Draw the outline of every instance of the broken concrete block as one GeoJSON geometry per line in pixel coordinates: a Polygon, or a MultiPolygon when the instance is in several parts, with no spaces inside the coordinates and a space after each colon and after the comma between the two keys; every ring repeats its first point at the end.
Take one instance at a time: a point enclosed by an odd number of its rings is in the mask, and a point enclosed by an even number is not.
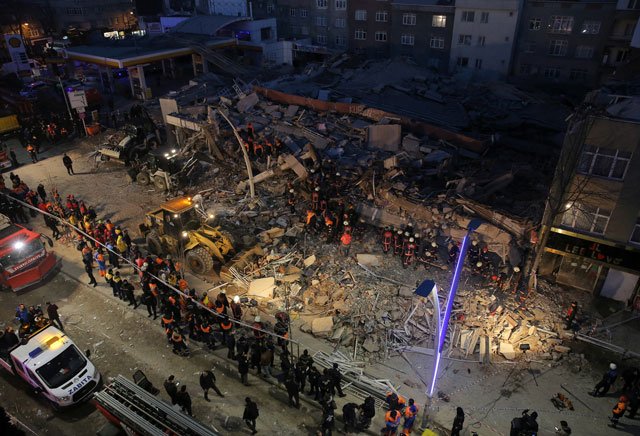
{"type": "Polygon", "coordinates": [[[275,277],[268,277],[256,279],[250,282],[249,287],[248,294],[251,296],[256,296],[264,298],[273,298],[273,291],[275,288],[275,277]]]}
{"type": "Polygon", "coordinates": [[[319,318],[315,318],[311,323],[311,331],[314,336],[326,336],[332,330],[333,326],[333,317],[321,317],[319,318]]]}
{"type": "Polygon", "coordinates": [[[567,346],[559,345],[555,345],[553,349],[554,349],[554,351],[565,354],[570,352],[571,350],[571,348],[567,346]]]}
{"type": "Polygon", "coordinates": [[[513,345],[507,342],[500,342],[499,349],[499,353],[504,357],[509,360],[511,360],[515,359],[516,355],[513,345]]]}
{"type": "Polygon", "coordinates": [[[356,255],[357,261],[360,264],[367,266],[379,266],[380,264],[380,260],[379,256],[370,254],[364,254],[360,253],[356,255]]]}
{"type": "Polygon", "coordinates": [[[285,113],[285,117],[288,118],[292,118],[297,112],[299,108],[299,106],[295,105],[289,105],[286,110],[285,113]]]}
{"type": "Polygon", "coordinates": [[[315,304],[321,306],[322,306],[326,305],[329,299],[330,298],[326,295],[319,295],[315,300],[315,304]]]}
{"type": "Polygon", "coordinates": [[[316,256],[314,255],[308,256],[310,257],[305,258],[303,262],[305,267],[308,267],[312,265],[316,262],[316,256]]]}
{"type": "Polygon", "coordinates": [[[237,104],[236,107],[237,110],[242,113],[247,111],[254,107],[259,101],[258,95],[256,93],[252,93],[240,99],[237,104]]]}
{"type": "Polygon", "coordinates": [[[380,347],[379,346],[372,338],[368,337],[365,341],[362,346],[364,350],[371,353],[379,351],[380,347]]]}
{"type": "Polygon", "coordinates": [[[401,126],[396,124],[390,124],[388,125],[372,125],[367,128],[367,146],[373,148],[380,148],[389,151],[398,151],[401,140],[401,126]]]}
{"type": "Polygon", "coordinates": [[[408,134],[403,138],[402,143],[402,149],[408,152],[419,152],[420,150],[420,139],[411,134],[408,134]]]}

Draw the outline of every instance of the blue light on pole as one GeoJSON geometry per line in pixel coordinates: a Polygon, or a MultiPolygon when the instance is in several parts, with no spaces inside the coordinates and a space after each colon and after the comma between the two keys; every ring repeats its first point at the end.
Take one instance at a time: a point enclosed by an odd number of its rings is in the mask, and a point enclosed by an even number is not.
{"type": "MultiPolygon", "coordinates": [[[[482,223],[482,220],[475,219],[470,221],[467,229],[467,233],[463,239],[454,271],[450,289],[445,306],[445,310],[442,322],[440,328],[437,346],[435,350],[435,357],[433,374],[428,397],[432,398],[435,389],[440,361],[443,347],[456,293],[459,283],[461,273],[468,248],[470,236],[482,223]]],[[[439,311],[439,306],[435,308],[439,311]]]]}

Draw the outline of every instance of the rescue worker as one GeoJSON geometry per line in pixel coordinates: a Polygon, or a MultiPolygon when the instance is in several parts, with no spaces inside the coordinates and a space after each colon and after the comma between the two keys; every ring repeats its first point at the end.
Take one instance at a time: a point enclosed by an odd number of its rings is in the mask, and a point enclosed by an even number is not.
{"type": "Polygon", "coordinates": [[[228,338],[231,334],[232,332],[233,323],[226,314],[219,318],[219,321],[220,329],[222,336],[222,342],[223,344],[227,344],[228,338]]]}
{"type": "Polygon", "coordinates": [[[230,304],[231,311],[234,319],[238,321],[242,320],[242,308],[240,302],[240,296],[236,295],[237,296],[234,296],[231,303],[230,304]]]}
{"type": "Polygon", "coordinates": [[[107,272],[106,261],[103,252],[104,251],[100,248],[99,247],[94,256],[94,260],[95,260],[98,267],[100,277],[105,277],[107,272]]]}
{"type": "Polygon", "coordinates": [[[346,258],[349,254],[349,253],[351,245],[352,237],[349,233],[345,231],[342,235],[340,239],[341,244],[340,247],[340,251],[346,258]]]}
{"type": "Polygon", "coordinates": [[[291,407],[300,408],[299,389],[299,385],[295,379],[295,375],[289,372],[286,376],[284,383],[285,387],[287,391],[289,402],[289,406],[291,407]]]}
{"type": "Polygon", "coordinates": [[[255,130],[253,124],[250,122],[249,122],[246,127],[248,137],[251,139],[253,139],[255,135],[255,130]]]}
{"type": "Polygon", "coordinates": [[[454,419],[452,428],[451,432],[451,436],[459,436],[464,426],[464,421],[465,417],[463,409],[461,407],[457,407],[456,412],[456,416],[454,419]]]}
{"type": "Polygon", "coordinates": [[[315,233],[315,230],[317,226],[317,218],[315,210],[309,209],[307,212],[305,223],[305,227],[309,233],[315,233]]]}
{"type": "Polygon", "coordinates": [[[596,385],[591,395],[596,396],[602,396],[606,395],[610,388],[615,382],[618,376],[617,365],[614,363],[610,363],[609,367],[609,371],[602,375],[602,379],[596,385]]]}
{"type": "Polygon", "coordinates": [[[567,310],[566,312],[565,319],[566,324],[565,329],[568,330],[572,328],[573,322],[576,316],[578,308],[578,303],[575,301],[573,301],[570,306],[567,310]]]}
{"type": "Polygon", "coordinates": [[[283,319],[278,319],[274,327],[274,333],[279,336],[282,336],[277,338],[277,343],[285,353],[287,350],[288,342],[287,340],[289,336],[289,325],[282,320],[283,319]]]}
{"type": "Polygon", "coordinates": [[[405,398],[399,395],[394,392],[387,392],[386,399],[387,406],[391,410],[395,409],[396,410],[402,411],[406,404],[405,398]]]}
{"type": "Polygon", "coordinates": [[[473,266],[474,265],[479,261],[480,251],[477,240],[473,240],[470,246],[469,247],[467,256],[469,260],[469,264],[473,266]]]}
{"type": "Polygon", "coordinates": [[[263,341],[266,335],[264,331],[264,327],[259,316],[254,317],[254,322],[252,326],[253,330],[254,338],[259,342],[263,341]]]}
{"type": "Polygon", "coordinates": [[[359,406],[355,403],[347,403],[342,407],[343,415],[344,427],[343,429],[344,433],[349,433],[356,430],[357,418],[356,411],[359,406]]]}
{"type": "Polygon", "coordinates": [[[32,161],[32,163],[37,163],[38,161],[36,149],[32,143],[29,143],[26,149],[32,161]]]}
{"type": "Polygon", "coordinates": [[[210,401],[208,397],[208,390],[212,389],[216,392],[218,396],[224,398],[224,396],[215,384],[216,380],[215,376],[211,370],[206,370],[201,372],[199,381],[204,393],[204,399],[208,402],[210,401]]]}
{"type": "Polygon", "coordinates": [[[409,398],[408,405],[404,411],[404,419],[402,435],[409,436],[414,425],[418,412],[418,406],[415,404],[414,399],[409,398]]]}
{"type": "Polygon", "coordinates": [[[402,230],[398,230],[394,235],[393,243],[394,245],[394,255],[401,255],[403,246],[403,234],[402,230]]]}
{"type": "Polygon", "coordinates": [[[334,219],[330,212],[326,211],[325,210],[323,214],[326,234],[326,242],[330,244],[333,240],[335,225],[336,224],[334,219]]]}
{"type": "Polygon", "coordinates": [[[240,379],[242,384],[246,386],[250,385],[249,384],[248,381],[249,363],[245,354],[239,354],[238,357],[238,371],[240,375],[240,379]]]}
{"type": "Polygon", "coordinates": [[[322,436],[331,436],[335,424],[334,409],[332,406],[332,401],[323,406],[323,412],[321,428],[321,432],[322,436]]]}
{"type": "Polygon", "coordinates": [[[311,203],[311,210],[312,210],[316,212],[319,210],[320,196],[320,187],[315,187],[313,194],[312,192],[311,203]]]}
{"type": "Polygon", "coordinates": [[[148,317],[154,316],[153,317],[154,320],[157,319],[157,314],[156,309],[157,305],[157,301],[156,297],[152,294],[150,290],[144,290],[141,299],[141,303],[145,305],[147,309],[148,313],[148,317]]]}
{"type": "Polygon", "coordinates": [[[125,299],[129,301],[129,306],[134,306],[133,309],[135,309],[139,306],[135,298],[134,289],[134,288],[133,284],[129,283],[127,279],[124,279],[120,287],[125,297],[125,299]]]}
{"type": "Polygon", "coordinates": [[[122,280],[121,276],[119,271],[116,271],[113,276],[112,280],[113,284],[113,289],[116,295],[117,296],[122,300],[124,299],[124,295],[121,288],[122,280]]]}
{"type": "Polygon", "coordinates": [[[89,285],[93,285],[93,287],[97,287],[97,282],[92,272],[93,268],[92,262],[85,262],[85,270],[90,280],[89,285]]]}
{"type": "Polygon", "coordinates": [[[314,395],[314,400],[318,401],[320,397],[320,381],[322,376],[319,371],[315,366],[311,365],[308,372],[308,377],[310,388],[308,395],[314,395]]]}
{"type": "Polygon", "coordinates": [[[294,214],[296,213],[295,204],[296,206],[296,201],[295,190],[290,188],[287,202],[290,209],[290,213],[294,214]]]}
{"type": "Polygon", "coordinates": [[[177,393],[178,395],[177,383],[175,379],[174,375],[170,375],[164,382],[164,387],[171,400],[171,404],[173,405],[177,404],[177,393]]]}
{"type": "Polygon", "coordinates": [[[414,258],[415,254],[415,249],[416,247],[414,243],[414,238],[410,237],[407,244],[406,244],[404,248],[403,261],[403,268],[407,269],[406,268],[413,263],[414,258]]]}
{"type": "Polygon", "coordinates": [[[172,332],[171,340],[171,344],[173,348],[173,352],[178,355],[183,356],[189,356],[189,350],[185,338],[177,329],[172,332]]]}
{"type": "Polygon", "coordinates": [[[337,363],[334,363],[332,369],[329,370],[328,373],[331,379],[331,392],[333,396],[333,389],[337,390],[339,397],[343,397],[347,396],[343,392],[341,386],[342,375],[341,374],[337,363]]]}
{"type": "Polygon", "coordinates": [[[619,398],[619,399],[612,411],[612,416],[609,418],[611,422],[610,426],[613,428],[616,428],[620,418],[623,416],[626,410],[628,398],[624,395],[619,398]]]}
{"type": "Polygon", "coordinates": [[[383,252],[386,254],[390,251],[393,237],[393,233],[389,227],[385,227],[382,237],[382,242],[383,252]]]}
{"type": "Polygon", "coordinates": [[[397,434],[397,430],[400,424],[401,418],[401,414],[397,410],[393,409],[386,412],[385,417],[385,427],[383,430],[383,434],[386,436],[394,436],[397,434]]]}
{"type": "Polygon", "coordinates": [[[453,243],[449,251],[448,258],[448,263],[451,264],[455,263],[458,257],[458,255],[460,250],[459,245],[461,245],[457,242],[456,242],[454,243],[453,243]]]}
{"type": "Polygon", "coordinates": [[[212,350],[215,348],[215,339],[213,334],[212,329],[207,320],[203,320],[200,326],[199,337],[201,338],[202,342],[206,344],[209,349],[212,350]]]}
{"type": "Polygon", "coordinates": [[[250,397],[245,397],[245,407],[243,415],[243,419],[248,427],[252,432],[251,434],[254,435],[257,433],[256,426],[256,420],[259,416],[259,412],[258,407],[256,403],[252,401],[250,397]]]}

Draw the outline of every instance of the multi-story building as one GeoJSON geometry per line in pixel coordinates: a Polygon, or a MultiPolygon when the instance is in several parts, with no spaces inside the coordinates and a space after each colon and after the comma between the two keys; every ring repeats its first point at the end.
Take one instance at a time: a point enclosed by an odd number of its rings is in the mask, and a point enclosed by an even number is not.
{"type": "Polygon", "coordinates": [[[321,48],[325,47],[330,50],[337,51],[346,50],[348,42],[347,23],[347,0],[280,0],[277,5],[278,11],[278,25],[283,28],[281,35],[287,38],[309,39],[311,44],[321,48]]]}
{"type": "Polygon", "coordinates": [[[465,72],[472,69],[476,76],[503,78],[509,73],[520,8],[521,0],[456,0],[452,39],[451,43],[450,68],[451,72],[465,72]]]}
{"type": "Polygon", "coordinates": [[[557,282],[589,291],[620,301],[630,301],[637,292],[640,269],[640,109],[640,96],[629,97],[596,91],[590,94],[585,103],[573,116],[567,132],[547,203],[541,241],[544,251],[538,270],[540,275],[553,276],[557,282]]]}
{"type": "Polygon", "coordinates": [[[391,2],[387,1],[367,0],[349,0],[347,24],[348,28],[349,50],[355,53],[366,55],[367,57],[384,58],[389,57],[391,53],[392,29],[392,9],[391,2]]]}
{"type": "Polygon", "coordinates": [[[529,81],[568,82],[587,85],[593,85],[598,82],[607,38],[610,34],[616,7],[615,0],[534,1],[525,0],[518,37],[518,41],[513,71],[513,75],[529,81]]]}
{"type": "MultiPolygon", "coordinates": [[[[634,56],[631,56],[631,45],[636,26],[640,19],[640,0],[618,0],[616,4],[616,9],[613,17],[613,21],[604,49],[604,54],[602,58],[603,69],[603,73],[615,74],[622,68],[629,64],[634,56]]],[[[634,75],[638,71],[634,71],[634,75]]]]}
{"type": "Polygon", "coordinates": [[[135,5],[132,0],[31,0],[32,2],[47,6],[55,18],[55,24],[58,31],[64,30],[71,27],[84,30],[95,29],[124,30],[130,30],[135,28],[137,21],[134,9],[135,5]]]}
{"type": "Polygon", "coordinates": [[[441,72],[447,72],[450,55],[451,41],[454,23],[454,8],[452,0],[392,0],[391,31],[390,39],[392,56],[411,57],[416,63],[431,67],[441,72]]]}

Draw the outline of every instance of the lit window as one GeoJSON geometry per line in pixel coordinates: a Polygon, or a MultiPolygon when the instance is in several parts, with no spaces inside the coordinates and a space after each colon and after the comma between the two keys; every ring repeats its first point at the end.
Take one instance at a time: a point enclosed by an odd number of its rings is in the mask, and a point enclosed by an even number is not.
{"type": "Polygon", "coordinates": [[[574,18],[571,16],[552,16],[550,22],[549,28],[549,32],[554,33],[564,33],[568,34],[572,32],[574,18]]]}
{"type": "Polygon", "coordinates": [[[446,27],[446,16],[444,15],[433,15],[432,20],[432,27],[437,27],[442,28],[446,27]]]}
{"type": "Polygon", "coordinates": [[[615,149],[587,146],[582,155],[578,171],[583,174],[599,176],[617,180],[623,180],[625,176],[632,154],[633,153],[615,149]]]}

